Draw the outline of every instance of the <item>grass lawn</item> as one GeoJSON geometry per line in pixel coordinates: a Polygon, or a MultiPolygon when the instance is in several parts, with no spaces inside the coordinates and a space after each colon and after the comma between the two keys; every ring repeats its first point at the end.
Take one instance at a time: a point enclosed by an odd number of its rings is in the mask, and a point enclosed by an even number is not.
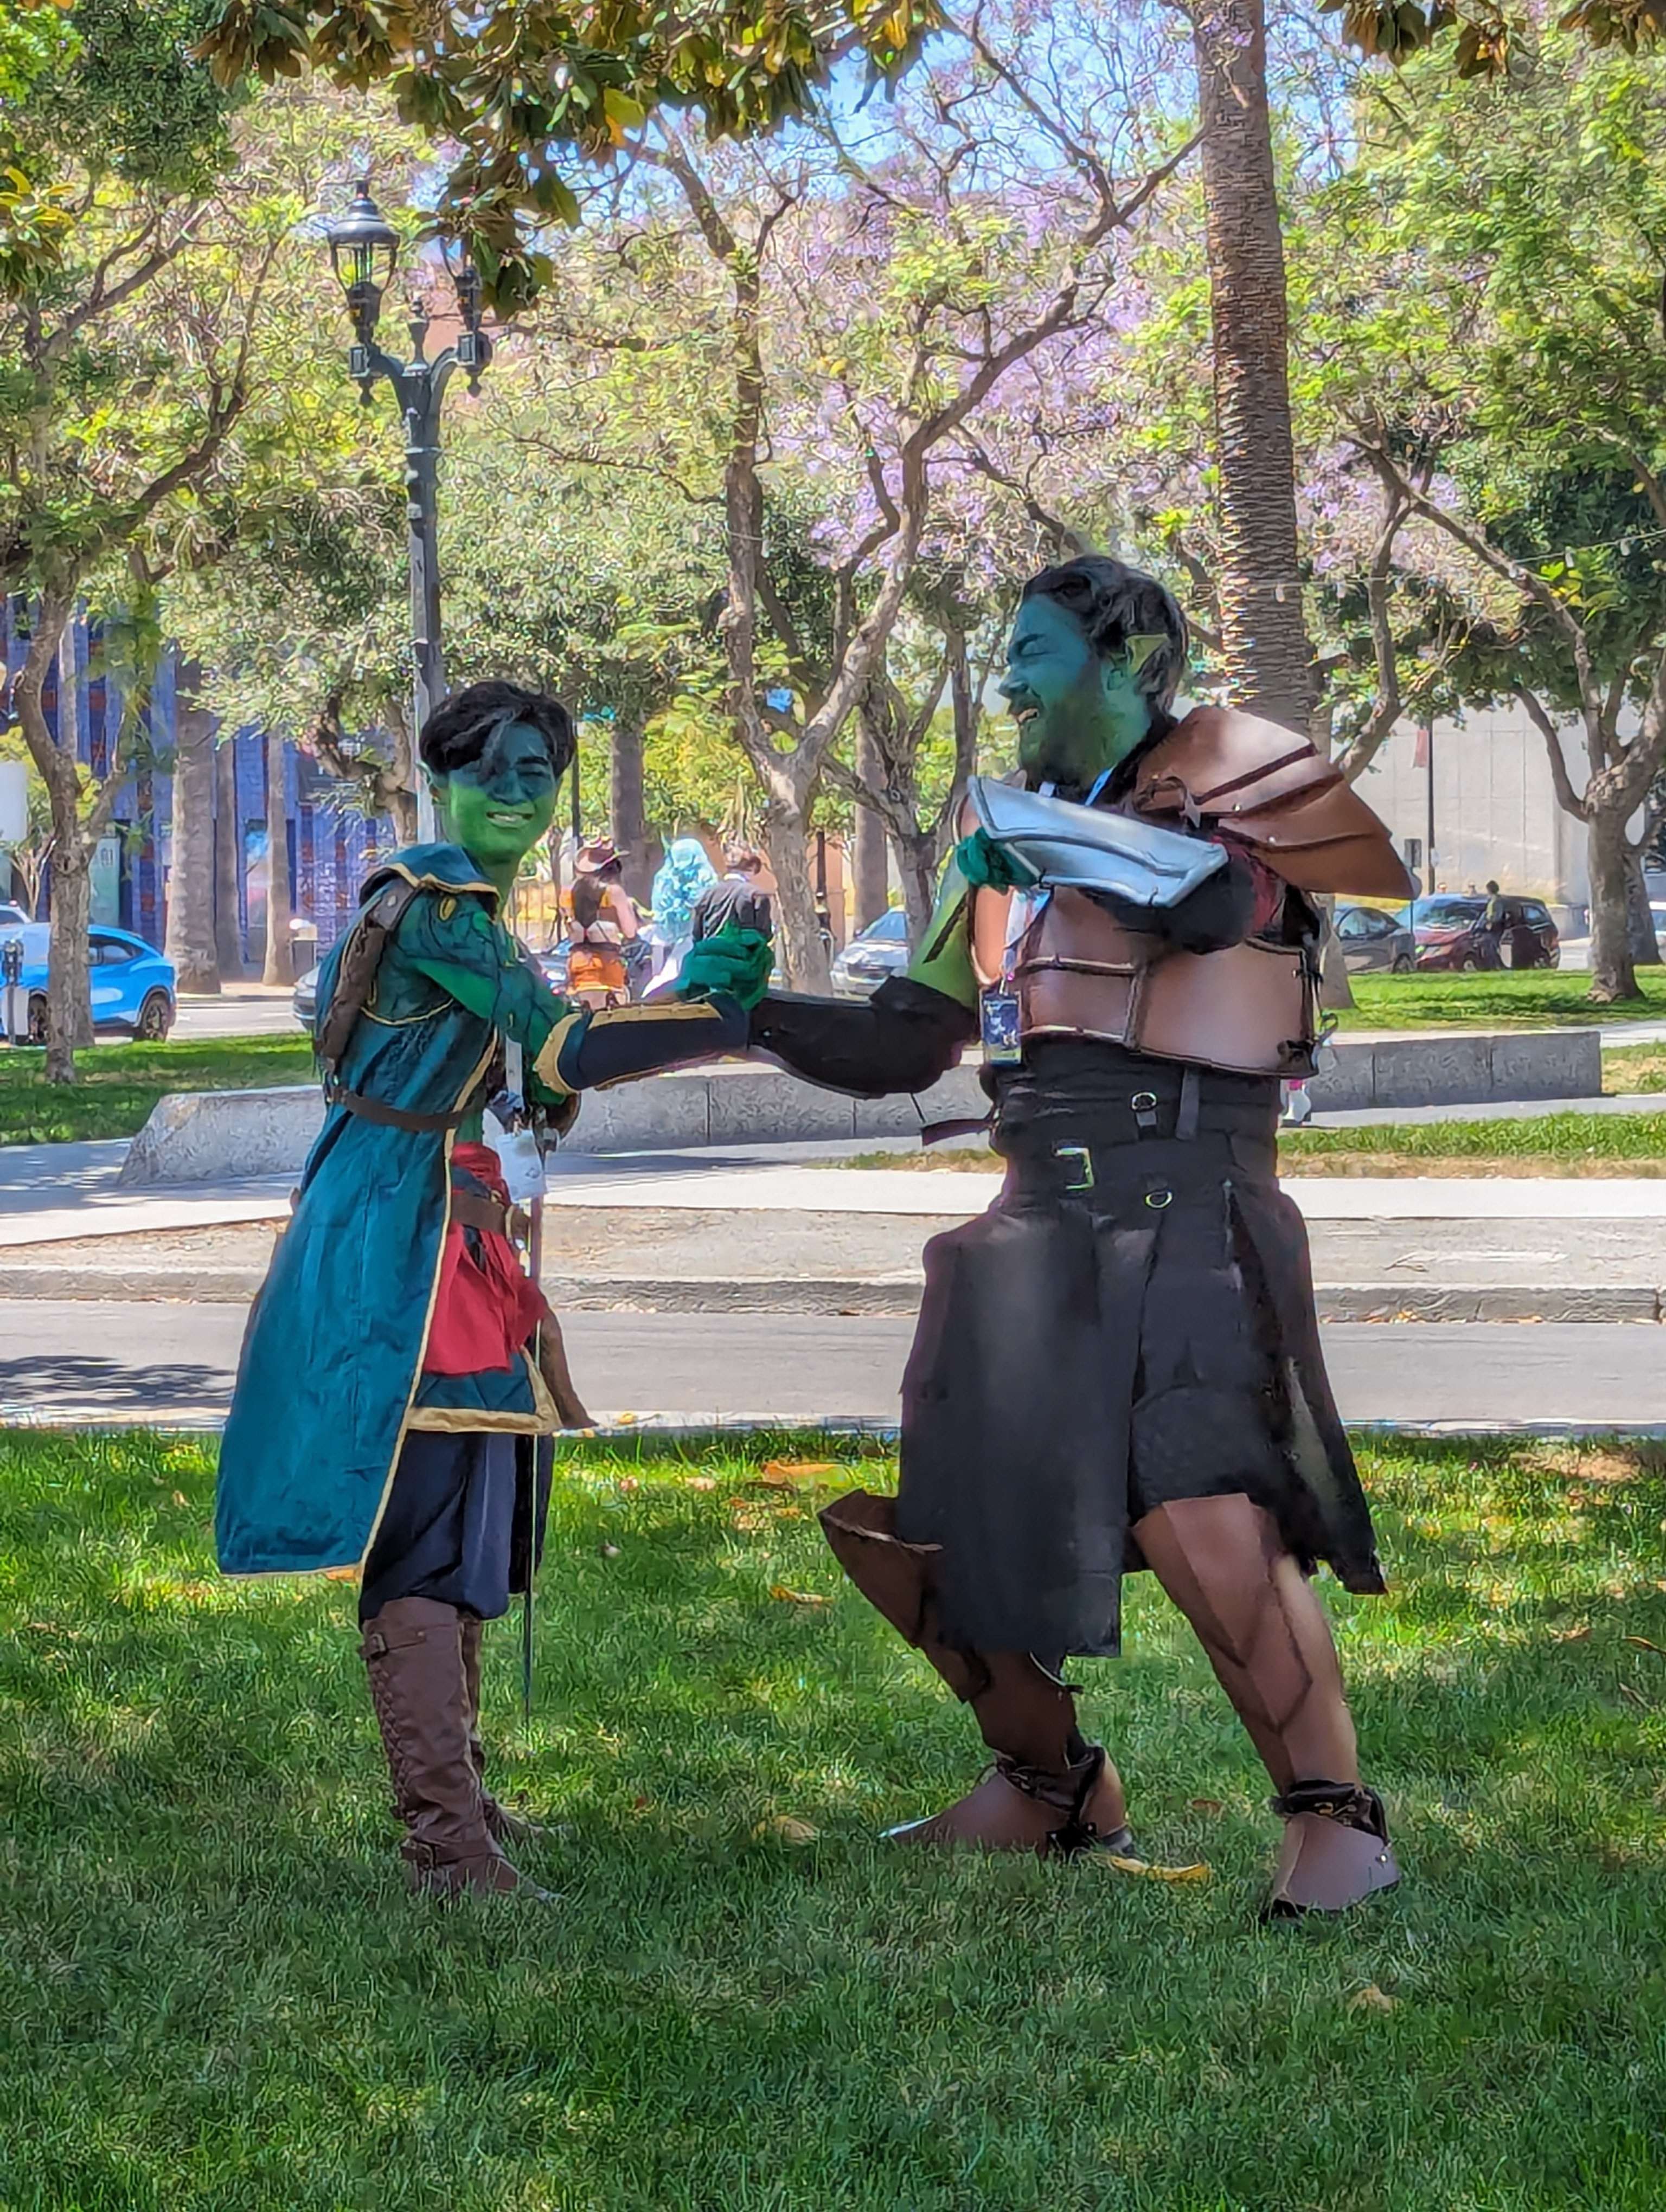
{"type": "MultiPolygon", "coordinates": [[[[423,1908],[402,1893],[353,1631],[354,1592],[338,1582],[222,1583],[210,1563],[210,1449],[199,1441],[0,1435],[0,1789],[6,1808],[0,2023],[0,2204],[17,2212],[1654,2212],[1666,2199],[1666,1543],[1662,1470],[1626,1452],[1445,1443],[1371,1456],[1366,1470],[1396,1591],[1387,1601],[1332,1597],[1371,1768],[1394,1808],[1407,1884],[1344,1923],[1262,1929],[1254,1917],[1274,1839],[1263,1777],[1177,1617],[1140,1582],[1122,1662],[1083,1664],[1090,1719],[1122,1763],[1145,1849],[1168,1864],[1205,1859],[1211,1879],[1178,1886],[1085,1866],[897,1857],[872,1840],[878,1826],[939,1803],[977,1770],[976,1733],[927,1670],[842,1583],[812,1510],[852,1469],[768,1482],[741,1446],[571,1448],[558,1475],[543,1586],[537,1714],[520,1726],[513,1629],[488,1639],[487,1711],[508,1779],[559,1825],[535,1863],[562,1901],[423,1908]]],[[[773,1442],[796,1460],[825,1451],[803,1437],[773,1442]]]]}
{"type": "MultiPolygon", "coordinates": [[[[1491,1121],[1379,1125],[1325,1130],[1281,1130],[1279,1142],[1280,1172],[1287,1176],[1657,1176],[1666,1173],[1666,1113],[1598,1115],[1565,1114],[1491,1121]]],[[[983,1146],[866,1153],[829,1164],[838,1168],[932,1169],[956,1172],[990,1172],[1001,1168],[1000,1157],[983,1146]]]]}
{"type": "Polygon", "coordinates": [[[1666,1018],[1666,969],[1644,969],[1639,975],[1640,998],[1602,1007],[1590,1001],[1590,975],[1580,971],[1541,970],[1456,975],[1364,975],[1352,978],[1357,1006],[1340,1014],[1341,1025],[1347,1030],[1447,1028],[1503,1029],[1600,1024],[1666,1018]]]}
{"type": "Polygon", "coordinates": [[[31,1048],[0,1050],[0,1145],[124,1137],[142,1128],[158,1099],[170,1091],[252,1088],[310,1081],[313,1074],[311,1041],[299,1032],[293,1036],[264,1036],[146,1044],[136,1042],[102,1044],[76,1055],[78,1082],[73,1086],[47,1085],[43,1078],[44,1052],[31,1048]]]}

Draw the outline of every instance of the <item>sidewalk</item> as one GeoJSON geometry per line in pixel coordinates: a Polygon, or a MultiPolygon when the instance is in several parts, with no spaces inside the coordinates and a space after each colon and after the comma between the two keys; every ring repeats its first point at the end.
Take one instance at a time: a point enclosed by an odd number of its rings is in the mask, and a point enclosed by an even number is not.
{"type": "MultiPolygon", "coordinates": [[[[992,1172],[838,1169],[835,1161],[875,1145],[708,1147],[697,1152],[560,1158],[549,1177],[543,1279],[557,1307],[700,1312],[908,1313],[918,1307],[925,1240],[984,1208],[1000,1186],[992,1172]]],[[[1666,1315],[1666,1180],[1472,1177],[1293,1178],[1285,1186],[1309,1223],[1322,1315],[1334,1320],[1657,1322],[1666,1315]]],[[[0,1150],[0,1297],[242,1302],[254,1294],[269,1261],[274,1226],[288,1216],[290,1177],[158,1194],[113,1187],[124,1146],[108,1144],[0,1150]]]]}

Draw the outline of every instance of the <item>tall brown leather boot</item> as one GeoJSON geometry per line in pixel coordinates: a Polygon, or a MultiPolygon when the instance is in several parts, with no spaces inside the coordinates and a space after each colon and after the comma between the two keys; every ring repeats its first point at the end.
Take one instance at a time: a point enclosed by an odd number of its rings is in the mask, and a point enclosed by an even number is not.
{"type": "Polygon", "coordinates": [[[546,1832],[541,1825],[506,1808],[493,1795],[485,1783],[486,1756],[480,1729],[481,1662],[483,1623],[478,1616],[465,1612],[459,1613],[469,1755],[480,1791],[482,1812],[488,1831],[500,1844],[537,1840],[546,1832]]]}
{"type": "Polygon", "coordinates": [[[1141,1518],[1132,1532],[1147,1564],[1188,1619],[1276,1785],[1273,1808],[1286,1822],[1284,1844],[1268,1909],[1270,1917],[1293,1917],[1310,1911],[1338,1912],[1399,1881],[1381,1800],[1359,1780],[1355,1736],[1329,1624],[1312,1586],[1286,1548],[1274,1517],[1242,1493],[1166,1504],[1141,1518]]]}
{"type": "Polygon", "coordinates": [[[459,1612],[452,1606],[422,1597],[393,1600],[364,1626],[361,1645],[392,1778],[396,1811],[408,1831],[400,1848],[410,1885],[415,1892],[448,1898],[465,1891],[504,1893],[526,1887],[485,1824],[478,1782],[470,1753],[468,1707],[459,1612]]]}
{"type": "Polygon", "coordinates": [[[920,1650],[976,1718],[986,1744],[995,1753],[995,1764],[967,1796],[933,1816],[887,1831],[888,1839],[904,1843],[1064,1856],[1097,1847],[1128,1854],[1133,1848],[1121,1782],[1102,1747],[1087,1744],[1077,1730],[1073,1691],[1025,1652],[964,1652],[941,1641],[931,1547],[906,1545],[895,1534],[895,1501],[859,1491],[825,1509],[820,1517],[830,1547],[854,1584],[908,1642],[920,1650]]]}

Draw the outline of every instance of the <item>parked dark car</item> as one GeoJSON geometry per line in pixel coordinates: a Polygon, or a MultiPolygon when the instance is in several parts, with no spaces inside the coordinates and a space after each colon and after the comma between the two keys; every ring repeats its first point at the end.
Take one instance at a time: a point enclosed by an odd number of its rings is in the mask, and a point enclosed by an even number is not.
{"type": "Polygon", "coordinates": [[[1338,905],[1334,916],[1334,930],[1348,972],[1411,973],[1416,965],[1416,939],[1402,916],[1374,908],[1338,905]]]}
{"type": "Polygon", "coordinates": [[[1481,895],[1438,894],[1415,901],[1406,911],[1417,942],[1417,969],[1422,972],[1449,972],[1502,967],[1518,969],[1558,967],[1560,956],[1559,931],[1543,902],[1535,899],[1506,895],[1505,926],[1493,942],[1481,926],[1489,901],[1481,895]]]}
{"type": "Polygon", "coordinates": [[[891,908],[848,943],[831,963],[831,985],[836,994],[848,998],[866,998],[885,981],[906,971],[909,957],[905,911],[901,908],[891,908]]]}

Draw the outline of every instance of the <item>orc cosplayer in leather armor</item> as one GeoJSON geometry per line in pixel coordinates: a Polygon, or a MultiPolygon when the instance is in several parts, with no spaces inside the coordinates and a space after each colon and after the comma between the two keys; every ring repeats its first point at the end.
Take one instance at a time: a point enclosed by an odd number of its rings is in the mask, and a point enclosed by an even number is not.
{"type": "Polygon", "coordinates": [[[1397,1880],[1380,1800],[1364,1784],[1331,1636],[1310,1578],[1322,1560],[1353,1591],[1383,1590],[1368,1510],[1322,1368],[1303,1221],[1275,1180],[1279,1079],[1313,1066],[1320,921],[1308,893],[1407,895],[1411,886],[1380,822],[1310,744],[1281,727],[1225,708],[1168,712],[1187,657],[1184,617],[1155,580],[1096,556],[1043,572],[1025,588],[1002,688],[1018,722],[1024,788],[976,783],[926,943],[909,970],[860,1006],[776,994],[753,1010],[752,1042],[807,1079],[865,1096],[926,1087],[981,1033],[1005,1188],[986,1215],[927,1244],[926,1295],[904,1381],[900,1492],[895,1501],[858,1492],[826,1510],[825,1533],[854,1583],[971,1706],[996,1765],[967,1798],[894,1834],[906,1841],[1049,1852],[1131,1844],[1122,1787],[1104,1750],[1079,1734],[1067,1659],[1118,1650],[1122,1575],[1148,1567],[1189,1620],[1271,1776],[1286,1833],[1271,1910],[1335,1911],[1397,1880]],[[1187,867],[1175,840],[1205,848],[1187,867]]]}

